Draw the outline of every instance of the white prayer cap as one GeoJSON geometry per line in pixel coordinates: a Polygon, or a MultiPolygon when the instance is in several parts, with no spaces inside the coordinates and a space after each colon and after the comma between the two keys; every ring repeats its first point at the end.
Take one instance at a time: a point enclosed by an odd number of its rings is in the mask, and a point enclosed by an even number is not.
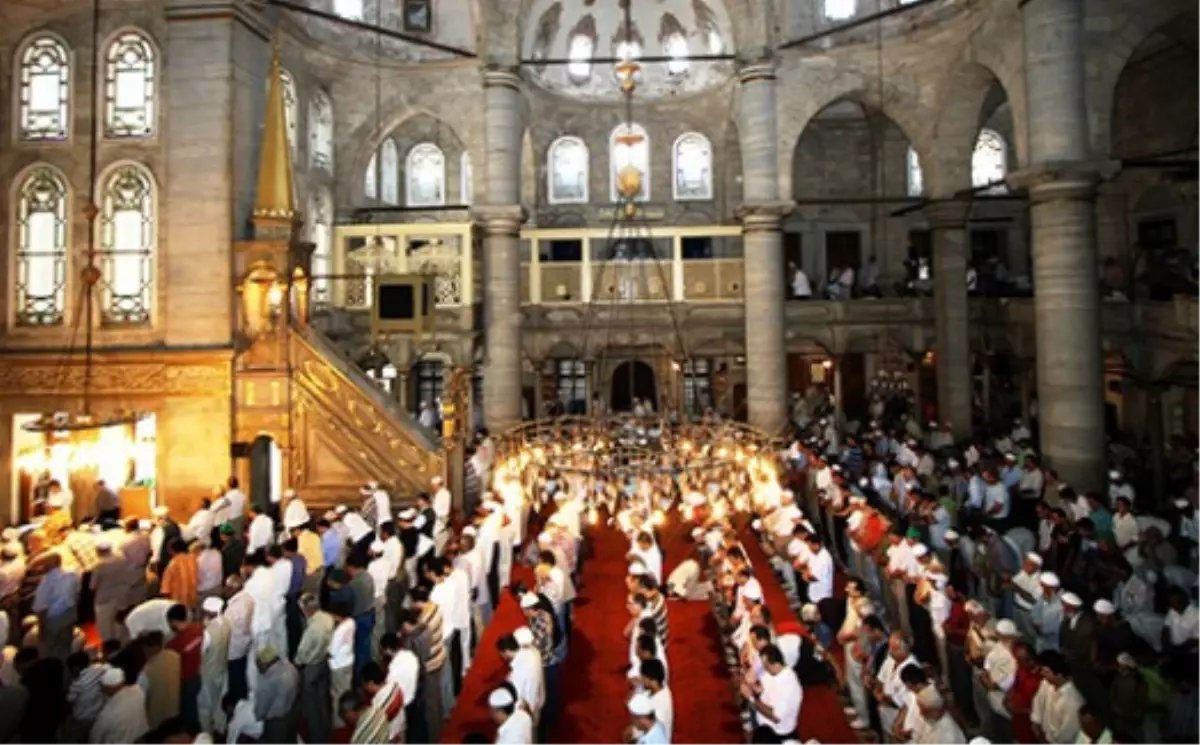
{"type": "Polygon", "coordinates": [[[1057,588],[1061,586],[1060,578],[1054,572],[1042,572],[1039,577],[1039,583],[1043,586],[1051,588],[1057,588]]]}
{"type": "Polygon", "coordinates": [[[642,717],[654,715],[654,706],[650,697],[642,692],[633,696],[630,700],[628,706],[629,711],[633,716],[642,717]]]}
{"type": "Polygon", "coordinates": [[[164,518],[169,515],[169,511],[167,507],[163,505],[160,505],[154,508],[153,513],[154,517],[159,518],[164,518]]]}
{"type": "Polygon", "coordinates": [[[786,666],[790,668],[795,666],[799,659],[801,647],[801,637],[797,634],[785,634],[777,637],[775,644],[782,654],[786,666]]]}
{"type": "Polygon", "coordinates": [[[794,500],[794,492],[790,490],[786,489],[781,491],[781,499],[786,502],[794,500]]]}
{"type": "Polygon", "coordinates": [[[762,520],[758,519],[752,520],[751,526],[754,531],[760,531],[763,529],[763,525],[762,520]]]}
{"type": "Polygon", "coordinates": [[[348,512],[348,508],[343,504],[340,504],[335,507],[334,512],[339,515],[343,515],[348,512]]]}
{"type": "Polygon", "coordinates": [[[94,542],[94,547],[97,552],[104,553],[112,551],[113,545],[111,541],[106,539],[99,539],[94,542]]]}
{"type": "Polygon", "coordinates": [[[210,596],[203,601],[201,608],[206,613],[217,615],[223,611],[224,607],[224,602],[220,597],[210,596]]]}
{"type": "Polygon", "coordinates": [[[914,557],[919,559],[924,557],[928,555],[929,551],[928,547],[924,544],[919,544],[914,547],[912,552],[914,557]]]}
{"type": "Polygon", "coordinates": [[[815,535],[816,531],[813,525],[807,520],[802,520],[799,524],[806,530],[811,534],[815,535]]]}
{"type": "Polygon", "coordinates": [[[532,632],[527,626],[521,626],[513,632],[513,638],[520,646],[525,647],[533,645],[534,641],[534,637],[532,632]]]}
{"type": "Polygon", "coordinates": [[[855,730],[866,730],[870,727],[864,720],[856,716],[850,723],[851,728],[855,730]]]}
{"type": "Polygon", "coordinates": [[[1114,469],[1109,472],[1109,478],[1113,480],[1121,479],[1121,472],[1114,469]]]}
{"type": "Polygon", "coordinates": [[[436,475],[431,478],[431,484],[435,486],[439,486],[443,484],[445,480],[440,476],[436,475]]]}
{"type": "Polygon", "coordinates": [[[149,530],[153,528],[153,523],[149,520],[138,520],[138,526],[140,530],[149,530]]]}
{"type": "Polygon", "coordinates": [[[992,741],[984,737],[974,737],[969,743],[969,745],[992,745],[992,741]]]}
{"type": "Polygon", "coordinates": [[[836,473],[841,473],[843,469],[841,465],[839,464],[834,464],[831,470],[836,473]]]}
{"type": "Polygon", "coordinates": [[[1119,666],[1134,668],[1138,666],[1135,658],[1129,652],[1122,652],[1117,656],[1116,661],[1119,666]]]}
{"type": "Polygon", "coordinates": [[[755,584],[748,584],[743,586],[741,592],[741,596],[745,599],[753,601],[761,601],[763,598],[761,588],[756,582],[755,584]]]}
{"type": "Polygon", "coordinates": [[[103,672],[100,679],[101,685],[110,687],[121,686],[125,684],[126,680],[125,672],[121,668],[109,666],[103,672]]]}
{"type": "Polygon", "coordinates": [[[1115,605],[1110,601],[1106,599],[1099,599],[1094,604],[1093,608],[1096,613],[1103,616],[1113,615],[1116,611],[1115,605]]]}
{"type": "Polygon", "coordinates": [[[283,493],[282,497],[289,499],[295,498],[297,496],[297,492],[292,488],[287,488],[283,493]]]}
{"type": "Polygon", "coordinates": [[[996,632],[1000,637],[1013,638],[1019,636],[1019,632],[1014,622],[1008,619],[1003,619],[996,623],[996,632]]]}
{"type": "Polygon", "coordinates": [[[646,574],[649,572],[643,563],[635,562],[629,565],[627,573],[632,576],[641,576],[646,574]]]}
{"type": "Polygon", "coordinates": [[[1017,459],[1016,458],[1015,454],[1011,453],[1006,453],[1004,457],[1006,461],[1014,461],[1017,459]]]}
{"type": "Polygon", "coordinates": [[[691,530],[691,535],[693,539],[700,539],[704,534],[703,528],[698,527],[691,530]]]}
{"type": "Polygon", "coordinates": [[[936,686],[930,685],[923,689],[917,696],[917,702],[919,707],[925,709],[938,709],[944,707],[945,703],[936,686]]]}
{"type": "Polygon", "coordinates": [[[1182,498],[1174,501],[1174,506],[1179,509],[1186,509],[1189,505],[1188,500],[1182,498]]]}
{"type": "Polygon", "coordinates": [[[847,522],[849,530],[856,530],[861,527],[865,519],[865,514],[858,510],[850,515],[847,522]]]}
{"type": "Polygon", "coordinates": [[[810,623],[819,619],[819,610],[816,604],[812,603],[807,603],[802,606],[801,611],[801,618],[803,622],[810,623]]]}
{"type": "Polygon", "coordinates": [[[339,517],[340,513],[333,510],[329,510],[324,513],[323,518],[327,521],[331,522],[336,521],[339,517]]]}
{"type": "Polygon", "coordinates": [[[510,707],[515,704],[515,700],[510,689],[506,687],[501,687],[492,691],[488,698],[488,704],[490,708],[501,709],[510,707]]]}
{"type": "Polygon", "coordinates": [[[536,593],[532,592],[527,592],[521,596],[520,605],[521,609],[528,609],[536,607],[538,604],[538,599],[536,593]]]}
{"type": "Polygon", "coordinates": [[[417,516],[416,510],[412,508],[407,508],[398,512],[398,518],[403,521],[413,521],[417,516]]]}
{"type": "Polygon", "coordinates": [[[382,554],[384,550],[384,545],[380,540],[376,540],[371,543],[370,548],[370,552],[377,554],[382,554]]]}
{"type": "Polygon", "coordinates": [[[1071,592],[1067,592],[1063,594],[1061,599],[1064,605],[1070,605],[1078,608],[1083,606],[1083,602],[1079,596],[1071,592]]]}
{"type": "Polygon", "coordinates": [[[1029,552],[1024,555],[1024,560],[1032,563],[1039,567],[1043,565],[1043,561],[1042,557],[1038,554],[1034,552],[1029,552]]]}
{"type": "MultiPolygon", "coordinates": [[[[860,478],[858,481],[858,485],[861,487],[867,487],[869,483],[869,479],[865,476],[860,478]]],[[[852,496],[852,501],[854,498],[852,496]]]]}
{"type": "Polygon", "coordinates": [[[981,604],[975,600],[972,599],[967,601],[964,605],[964,610],[969,614],[977,614],[983,612],[985,610],[981,604]]]}
{"type": "Polygon", "coordinates": [[[548,545],[552,542],[553,538],[548,532],[543,531],[543,532],[538,534],[537,539],[537,543],[540,545],[548,545]]]}
{"type": "Polygon", "coordinates": [[[469,536],[473,537],[477,536],[477,529],[473,526],[466,526],[462,531],[462,536],[469,536]]]}
{"type": "Polygon", "coordinates": [[[193,742],[193,745],[214,745],[213,735],[203,732],[198,734],[193,742]]]}
{"type": "Polygon", "coordinates": [[[955,459],[952,458],[948,460],[947,464],[950,469],[954,469],[959,467],[960,463],[955,459]]]}
{"type": "Polygon", "coordinates": [[[944,539],[948,541],[955,541],[959,540],[961,536],[957,531],[953,530],[947,530],[944,535],[944,539]]]}

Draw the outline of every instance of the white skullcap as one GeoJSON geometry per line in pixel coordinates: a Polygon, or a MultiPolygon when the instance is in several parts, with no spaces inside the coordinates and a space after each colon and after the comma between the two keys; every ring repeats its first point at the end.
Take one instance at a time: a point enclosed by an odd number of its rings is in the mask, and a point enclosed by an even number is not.
{"type": "Polygon", "coordinates": [[[1106,599],[1099,599],[1094,604],[1093,608],[1096,613],[1103,616],[1112,615],[1116,612],[1116,607],[1112,602],[1106,599]]]}
{"type": "Polygon", "coordinates": [[[953,469],[959,467],[960,465],[958,461],[952,458],[948,460],[947,464],[949,468],[953,469]]]}
{"type": "Polygon", "coordinates": [[[221,613],[224,608],[224,602],[220,597],[210,596],[203,601],[201,607],[204,612],[216,615],[221,613]]]}
{"type": "Polygon", "coordinates": [[[521,626],[513,632],[513,638],[520,646],[525,647],[531,646],[534,642],[534,637],[532,632],[527,626],[521,626]]]}
{"type": "Polygon", "coordinates": [[[1019,632],[1014,622],[1008,619],[1003,619],[996,623],[996,633],[1000,636],[1010,638],[1014,638],[1019,636],[1019,632]]]}
{"type": "Polygon", "coordinates": [[[654,711],[654,706],[650,696],[640,693],[633,696],[630,700],[628,706],[629,712],[634,716],[644,717],[653,715],[654,711]]]}
{"type": "Polygon", "coordinates": [[[473,526],[468,526],[462,529],[462,536],[469,536],[473,537],[477,536],[477,529],[473,526]]]}
{"type": "Polygon", "coordinates": [[[698,527],[691,530],[691,535],[693,539],[697,539],[701,538],[704,534],[704,530],[698,527]]]}
{"type": "Polygon", "coordinates": [[[841,465],[839,464],[834,464],[832,467],[832,471],[835,473],[841,473],[843,469],[841,465]]]}
{"type": "Polygon", "coordinates": [[[339,513],[333,510],[327,510],[323,515],[324,519],[330,522],[336,521],[340,517],[339,513]]]}
{"type": "Polygon", "coordinates": [[[198,734],[193,742],[193,745],[214,745],[214,740],[211,734],[203,732],[198,734]]]}
{"type": "Polygon", "coordinates": [[[444,481],[443,477],[436,475],[431,478],[431,485],[443,485],[444,481]]]}
{"type": "Polygon", "coordinates": [[[161,505],[154,508],[153,515],[158,518],[163,518],[169,516],[169,509],[165,506],[161,505]]]}
{"type": "Polygon", "coordinates": [[[553,538],[548,532],[543,531],[543,532],[538,534],[537,539],[537,543],[540,545],[548,545],[552,542],[553,538]]]}
{"type": "Polygon", "coordinates": [[[1179,509],[1186,509],[1189,505],[1188,499],[1181,499],[1174,500],[1174,506],[1179,509]]]}
{"type": "Polygon", "coordinates": [[[111,541],[106,539],[99,539],[94,542],[94,547],[97,552],[105,553],[110,551],[113,549],[113,545],[111,541]]]}
{"type": "Polygon", "coordinates": [[[344,504],[340,504],[335,507],[334,512],[339,515],[343,515],[348,512],[348,508],[344,504]]]}
{"type": "Polygon", "coordinates": [[[785,489],[781,491],[781,499],[784,501],[790,501],[794,500],[794,492],[789,489],[785,489]]]}
{"type": "Polygon", "coordinates": [[[801,637],[797,634],[787,634],[778,636],[775,642],[776,646],[780,651],[784,659],[785,665],[790,668],[795,666],[799,660],[802,642],[801,637]]]}
{"type": "Polygon", "coordinates": [[[370,546],[370,550],[372,553],[381,554],[384,552],[384,544],[378,540],[374,540],[370,546]]]}
{"type": "Polygon", "coordinates": [[[149,530],[153,528],[152,522],[148,520],[138,520],[138,526],[140,530],[149,530]]]}
{"type": "Polygon", "coordinates": [[[945,703],[943,698],[934,685],[930,685],[923,689],[917,696],[917,702],[920,707],[926,709],[936,709],[944,707],[945,703]]]}
{"type": "Polygon", "coordinates": [[[752,520],[751,526],[754,531],[762,531],[763,527],[762,520],[758,519],[752,520]]]}
{"type": "Polygon", "coordinates": [[[1044,572],[1039,575],[1039,583],[1045,587],[1056,588],[1061,586],[1060,578],[1054,572],[1044,572]]]}
{"type": "Polygon", "coordinates": [[[1117,656],[1116,661],[1119,666],[1134,668],[1138,666],[1135,658],[1129,652],[1122,652],[1117,656]]]}
{"type": "Polygon", "coordinates": [[[1079,596],[1071,592],[1067,592],[1063,594],[1061,599],[1064,605],[1071,605],[1075,607],[1082,607],[1083,602],[1079,596]]]}
{"type": "Polygon", "coordinates": [[[762,592],[758,584],[748,584],[742,587],[741,596],[745,599],[753,601],[760,601],[763,599],[762,592]]]}
{"type": "Polygon", "coordinates": [[[412,508],[407,508],[402,510],[398,514],[398,519],[405,521],[411,521],[416,519],[417,515],[417,511],[412,508]]]}
{"type": "Polygon", "coordinates": [[[975,600],[972,599],[967,601],[964,605],[964,610],[969,614],[976,614],[984,611],[985,610],[981,604],[975,600]]]}
{"type": "Polygon", "coordinates": [[[633,576],[641,576],[647,574],[648,571],[644,564],[638,562],[630,563],[627,573],[633,576]]]}
{"type": "Polygon", "coordinates": [[[864,730],[868,729],[869,725],[860,718],[856,716],[850,723],[851,728],[855,730],[864,730]]]}
{"type": "Polygon", "coordinates": [[[1011,453],[1006,453],[1004,457],[1006,461],[1014,461],[1017,459],[1016,458],[1015,454],[1011,453]]]}
{"type": "Polygon", "coordinates": [[[977,737],[972,739],[969,743],[969,745],[992,745],[992,741],[984,737],[977,737]]]}
{"type": "Polygon", "coordinates": [[[101,675],[100,681],[103,686],[120,686],[125,684],[126,680],[125,673],[121,668],[108,666],[101,675]]]}
{"type": "Polygon", "coordinates": [[[515,704],[515,700],[510,690],[506,687],[501,687],[492,691],[488,698],[488,704],[490,708],[500,709],[510,707],[515,704]]]}
{"type": "Polygon", "coordinates": [[[1039,567],[1043,565],[1043,561],[1042,557],[1038,554],[1034,552],[1027,552],[1024,557],[1025,560],[1033,563],[1039,567]]]}
{"type": "Polygon", "coordinates": [[[1114,469],[1109,472],[1109,478],[1114,480],[1119,479],[1121,475],[1120,471],[1114,469]]]}
{"type": "Polygon", "coordinates": [[[914,557],[919,559],[924,557],[929,554],[929,548],[924,544],[919,544],[914,547],[912,552],[914,557]]]}
{"type": "Polygon", "coordinates": [[[48,506],[52,508],[58,509],[63,507],[65,503],[65,497],[61,494],[56,494],[48,497],[46,501],[48,506]]]}
{"type": "Polygon", "coordinates": [[[528,609],[537,607],[538,603],[538,599],[535,593],[531,592],[527,592],[521,596],[520,607],[523,609],[528,609]]]}
{"type": "Polygon", "coordinates": [[[953,530],[947,530],[944,535],[945,540],[950,541],[954,541],[959,540],[961,536],[957,531],[953,530]]]}
{"type": "Polygon", "coordinates": [[[803,622],[810,623],[819,619],[819,610],[816,604],[810,603],[802,605],[801,612],[801,618],[803,622]]]}
{"type": "Polygon", "coordinates": [[[294,488],[289,488],[284,491],[282,496],[285,498],[296,498],[297,494],[294,488]]]}

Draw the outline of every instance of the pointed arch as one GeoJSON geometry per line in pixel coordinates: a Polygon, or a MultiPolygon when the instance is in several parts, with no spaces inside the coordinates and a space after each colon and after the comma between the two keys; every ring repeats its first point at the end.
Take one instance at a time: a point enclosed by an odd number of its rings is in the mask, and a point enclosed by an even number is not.
{"type": "Polygon", "coordinates": [[[406,207],[437,207],[445,205],[446,197],[445,184],[446,180],[445,157],[442,149],[433,143],[419,143],[408,151],[405,161],[406,207]]]}
{"type": "Polygon", "coordinates": [[[105,46],[103,88],[103,130],[105,138],[128,139],[150,137],[156,133],[158,107],[159,55],[156,46],[147,33],[137,28],[126,28],[115,33],[105,46]]]}
{"type": "Polygon", "coordinates": [[[672,149],[673,177],[673,198],[678,201],[698,201],[711,200],[713,196],[713,157],[711,144],[707,137],[697,132],[687,132],[676,139],[672,149]]]}
{"type": "Polygon", "coordinates": [[[98,230],[99,266],[101,273],[101,321],[107,325],[132,326],[151,324],[155,310],[158,206],[156,181],[150,170],[140,162],[124,161],[111,165],[100,177],[98,230]]]}
{"type": "Polygon", "coordinates": [[[21,141],[66,141],[70,135],[72,94],[72,54],[67,44],[59,36],[46,32],[38,32],[27,39],[18,49],[15,60],[17,99],[17,135],[21,141]]]}
{"type": "Polygon", "coordinates": [[[14,181],[12,223],[14,231],[14,261],[10,275],[13,279],[11,319],[17,326],[61,326],[65,321],[68,276],[71,194],[67,179],[57,167],[43,163],[37,163],[22,171],[14,181]]]}
{"type": "Polygon", "coordinates": [[[400,167],[398,146],[393,138],[387,138],[381,148],[379,158],[379,200],[385,204],[392,205],[399,205],[399,177],[400,167]]]}
{"type": "Polygon", "coordinates": [[[580,137],[567,135],[557,138],[548,149],[547,187],[548,203],[555,204],[587,203],[589,196],[590,153],[586,144],[580,137]]]}
{"type": "Polygon", "coordinates": [[[650,140],[645,128],[635,122],[617,125],[612,132],[609,139],[610,183],[610,198],[615,202],[620,201],[618,190],[618,177],[623,168],[630,166],[641,172],[641,188],[634,200],[639,201],[648,201],[651,193],[650,140]],[[624,137],[630,139],[623,142],[624,137]]]}

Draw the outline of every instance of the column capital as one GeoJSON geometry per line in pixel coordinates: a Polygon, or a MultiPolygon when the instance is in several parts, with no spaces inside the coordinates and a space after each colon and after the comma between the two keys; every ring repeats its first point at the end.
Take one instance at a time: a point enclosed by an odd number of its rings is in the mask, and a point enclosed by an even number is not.
{"type": "Polygon", "coordinates": [[[936,230],[964,229],[971,209],[971,204],[965,201],[953,200],[933,200],[926,203],[922,208],[922,212],[930,228],[936,230]]]}
{"type": "Polygon", "coordinates": [[[1031,203],[1061,200],[1091,200],[1095,198],[1100,183],[1113,177],[1120,169],[1119,161],[1050,161],[1034,163],[1023,169],[1010,173],[1007,180],[1011,188],[1027,190],[1031,203]]]}
{"type": "Polygon", "coordinates": [[[527,218],[526,210],[521,205],[481,205],[472,210],[472,217],[484,230],[488,235],[506,235],[513,236],[519,234],[520,228],[527,218]]]}
{"type": "Polygon", "coordinates": [[[522,80],[518,68],[513,67],[489,64],[482,70],[484,88],[505,87],[516,91],[520,90],[522,80]]]}
{"type": "Polygon", "coordinates": [[[744,230],[748,232],[779,230],[782,219],[794,210],[794,203],[787,201],[765,203],[743,204],[736,209],[736,216],[743,224],[744,230]]]}
{"type": "Polygon", "coordinates": [[[742,61],[738,70],[739,82],[744,85],[749,83],[761,81],[774,81],[776,77],[776,66],[773,60],[769,58],[760,58],[752,60],[742,61]]]}

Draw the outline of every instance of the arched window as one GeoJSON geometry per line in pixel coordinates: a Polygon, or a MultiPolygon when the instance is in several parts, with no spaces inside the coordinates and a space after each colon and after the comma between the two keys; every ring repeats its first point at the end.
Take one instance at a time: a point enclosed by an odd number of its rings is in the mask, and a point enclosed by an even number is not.
{"type": "Polygon", "coordinates": [[[1005,193],[1008,188],[1002,182],[1007,174],[1007,144],[1000,134],[990,129],[981,129],[972,156],[971,166],[973,187],[977,188],[996,183],[987,193],[1005,193]]]}
{"type": "Polygon", "coordinates": [[[364,194],[366,198],[373,199],[378,198],[378,153],[373,153],[368,164],[364,177],[364,194]]]}
{"type": "Polygon", "coordinates": [[[363,0],[333,0],[333,11],[336,15],[349,20],[358,21],[362,21],[364,17],[364,5],[363,0]]]}
{"type": "Polygon", "coordinates": [[[445,159],[442,150],[434,144],[422,143],[413,147],[407,154],[405,164],[406,198],[406,207],[426,207],[443,206],[445,202],[445,159]]]}
{"type": "Polygon", "coordinates": [[[460,163],[460,191],[461,203],[464,205],[471,205],[473,201],[473,174],[471,160],[469,153],[464,151],[461,156],[460,163]]]}
{"type": "Polygon", "coordinates": [[[156,54],[153,46],[145,35],[139,31],[131,30],[119,34],[109,45],[105,58],[104,97],[104,135],[111,138],[130,138],[145,137],[154,134],[157,112],[156,89],[158,74],[156,54]]]}
{"type": "Polygon", "coordinates": [[[310,161],[312,168],[322,168],[332,172],[333,158],[333,119],[332,102],[324,91],[317,90],[314,94],[309,104],[309,116],[308,123],[309,129],[310,161]]]}
{"type": "Polygon", "coordinates": [[[103,285],[101,317],[104,323],[114,325],[137,325],[150,323],[155,286],[156,207],[153,180],[148,170],[139,164],[127,163],[112,169],[103,180],[100,195],[100,265],[103,285]]]}
{"type": "Polygon", "coordinates": [[[591,76],[592,60],[595,45],[592,36],[580,33],[571,38],[568,48],[568,55],[569,62],[567,66],[568,75],[574,82],[579,83],[586,82],[591,76]]]}
{"type": "Polygon", "coordinates": [[[584,203],[588,202],[589,152],[585,143],[577,137],[565,136],[554,141],[549,148],[548,201],[555,204],[584,203]]]}
{"type": "Polygon", "coordinates": [[[712,155],[710,141],[699,133],[686,133],[677,139],[673,151],[674,181],[674,199],[679,200],[712,200],[712,155]]]}
{"type": "Polygon", "coordinates": [[[311,223],[310,239],[314,245],[311,261],[311,270],[310,301],[315,306],[324,306],[330,302],[330,278],[332,263],[332,229],[333,207],[332,196],[326,187],[319,187],[310,194],[309,212],[311,223]]]}
{"type": "Polygon", "coordinates": [[[923,175],[918,153],[912,146],[908,146],[906,161],[907,185],[907,195],[913,197],[922,196],[924,191],[923,182],[923,175]]]}
{"type": "Polygon", "coordinates": [[[824,0],[824,11],[825,17],[829,20],[840,21],[852,18],[856,13],[856,0],[824,0]]]}
{"type": "Polygon", "coordinates": [[[627,166],[631,166],[641,173],[640,192],[635,196],[635,201],[646,201],[650,196],[650,142],[645,130],[637,123],[621,124],[614,130],[610,138],[610,192],[613,201],[620,201],[618,190],[618,175],[627,166]]]}
{"type": "Polygon", "coordinates": [[[382,144],[379,160],[379,176],[380,190],[379,197],[382,202],[389,205],[399,205],[399,161],[398,148],[394,140],[389,138],[382,144]]]}
{"type": "Polygon", "coordinates": [[[687,73],[689,66],[689,50],[687,40],[682,34],[673,34],[666,40],[663,50],[664,56],[668,57],[667,70],[670,76],[681,76],[687,73]]]}
{"type": "Polygon", "coordinates": [[[17,194],[14,222],[17,228],[15,302],[15,320],[19,326],[49,326],[62,324],[64,319],[67,262],[68,190],[65,179],[58,170],[50,166],[37,166],[27,172],[17,194]]]}
{"type": "Polygon", "coordinates": [[[284,100],[285,124],[293,163],[297,160],[299,143],[297,133],[298,115],[298,98],[294,79],[288,71],[280,69],[280,80],[282,84],[284,100]]]}
{"type": "Polygon", "coordinates": [[[67,47],[54,37],[45,35],[34,38],[27,42],[19,56],[18,94],[19,116],[19,138],[26,141],[60,141],[68,138],[70,124],[70,95],[71,77],[70,58],[67,47]]]}

